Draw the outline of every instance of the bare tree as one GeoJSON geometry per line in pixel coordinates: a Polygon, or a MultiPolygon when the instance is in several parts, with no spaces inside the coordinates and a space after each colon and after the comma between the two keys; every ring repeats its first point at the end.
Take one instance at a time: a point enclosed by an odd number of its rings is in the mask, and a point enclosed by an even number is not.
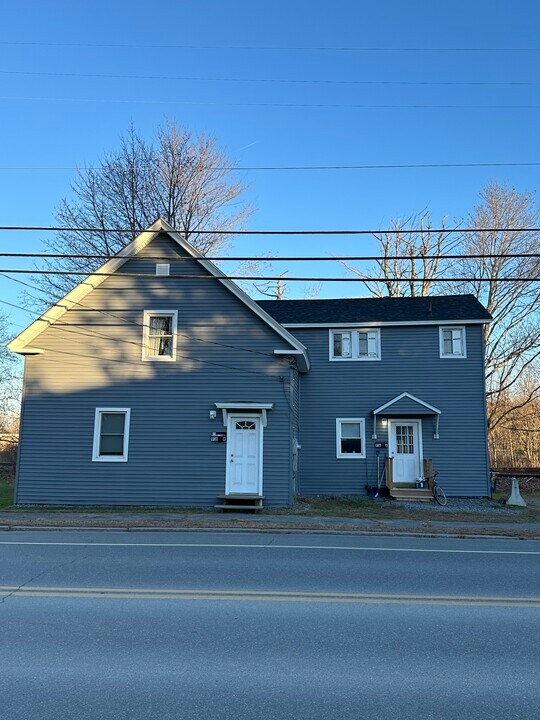
{"type": "Polygon", "coordinates": [[[449,252],[457,245],[457,241],[445,229],[445,218],[441,222],[438,228],[434,229],[429,214],[423,211],[404,218],[395,219],[391,223],[391,232],[375,235],[382,259],[376,261],[376,266],[367,272],[360,268],[344,262],[345,267],[363,279],[365,286],[371,294],[380,297],[425,296],[433,292],[438,286],[438,281],[445,269],[444,253],[449,252]],[[414,228],[416,232],[406,232],[407,228],[414,228]],[[374,281],[373,277],[380,277],[383,281],[374,281]]]}
{"type": "Polygon", "coordinates": [[[468,257],[456,264],[454,273],[469,279],[458,286],[459,291],[473,293],[494,317],[494,322],[485,326],[486,376],[490,430],[494,428],[515,411],[528,405],[540,392],[539,362],[540,358],[540,258],[531,256],[540,253],[540,234],[534,230],[521,231],[539,226],[540,210],[532,193],[519,193],[515,189],[492,182],[482,190],[480,204],[472,210],[468,220],[468,226],[476,229],[474,233],[467,233],[463,240],[463,252],[468,255],[485,255],[480,258],[468,257]],[[536,381],[527,385],[528,391],[524,393],[521,381],[534,368],[536,381]],[[517,254],[522,257],[507,257],[517,254]]]}
{"type": "Polygon", "coordinates": [[[322,290],[323,282],[314,282],[305,286],[304,293],[304,299],[316,299],[319,297],[322,290]]]}
{"type": "MultiPolygon", "coordinates": [[[[523,373],[514,390],[502,393],[496,398],[498,415],[505,413],[504,419],[499,422],[491,431],[492,442],[490,449],[491,460],[494,467],[538,467],[540,463],[540,396],[533,392],[537,385],[537,378],[534,372],[530,371],[523,373]]],[[[488,400],[488,409],[492,402],[488,400]]]]}
{"type": "Polygon", "coordinates": [[[355,267],[346,266],[364,279],[365,286],[376,296],[423,296],[434,293],[473,293],[494,317],[493,323],[485,326],[485,358],[489,427],[491,432],[517,411],[527,407],[540,394],[540,259],[534,256],[540,252],[540,233],[534,230],[540,223],[540,211],[532,193],[521,193],[497,183],[491,183],[482,190],[479,203],[469,215],[465,225],[474,231],[450,234],[444,230],[444,219],[437,233],[433,229],[426,213],[393,222],[396,232],[378,236],[382,260],[378,261],[376,270],[383,282],[372,281],[373,273],[366,273],[355,267]],[[447,261],[444,256],[454,251],[464,255],[462,259],[447,261]],[[456,284],[444,282],[444,274],[464,279],[456,284]],[[403,227],[420,227],[417,233],[403,233],[403,227]],[[524,385],[522,381],[531,372],[536,381],[524,385]]]}
{"type": "MultiPolygon", "coordinates": [[[[233,174],[234,164],[211,137],[196,137],[173,122],[167,122],[157,132],[154,141],[147,141],[132,127],[121,139],[119,148],[105,155],[97,166],[80,169],[72,185],[72,197],[61,201],[56,216],[59,226],[79,229],[62,231],[44,244],[54,253],[112,255],[137,236],[139,230],[162,217],[203,253],[210,255],[227,248],[235,231],[241,228],[251,213],[250,207],[241,199],[247,186],[233,174]],[[112,227],[130,232],[104,232],[112,227]],[[224,233],[201,233],[223,229],[224,233]]],[[[61,296],[78,282],[77,277],[44,275],[35,279],[50,298],[61,296]]],[[[52,270],[90,272],[100,265],[100,261],[73,258],[51,259],[47,266],[52,270]]]]}
{"type": "Polygon", "coordinates": [[[254,282],[253,286],[255,290],[264,296],[277,300],[283,300],[288,287],[287,283],[284,282],[284,278],[287,273],[287,270],[279,275],[279,277],[274,282],[273,280],[261,285],[254,282]]]}

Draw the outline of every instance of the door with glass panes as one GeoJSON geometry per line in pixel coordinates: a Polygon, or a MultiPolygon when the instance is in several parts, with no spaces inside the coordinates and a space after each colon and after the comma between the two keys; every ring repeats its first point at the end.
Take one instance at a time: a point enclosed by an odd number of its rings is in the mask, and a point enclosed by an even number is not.
{"type": "Polygon", "coordinates": [[[418,478],[422,476],[421,422],[420,420],[400,420],[389,420],[389,455],[393,460],[393,483],[398,484],[414,484],[418,478]]]}

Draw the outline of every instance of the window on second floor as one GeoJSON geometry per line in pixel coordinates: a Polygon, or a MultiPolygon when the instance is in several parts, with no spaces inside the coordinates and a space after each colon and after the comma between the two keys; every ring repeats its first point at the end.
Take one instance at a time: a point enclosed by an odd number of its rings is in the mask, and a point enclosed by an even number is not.
{"type": "Polygon", "coordinates": [[[342,361],[351,360],[378,360],[381,358],[380,347],[380,329],[368,329],[361,328],[352,330],[330,330],[330,359],[342,361]]]}
{"type": "Polygon", "coordinates": [[[143,348],[142,356],[143,360],[152,361],[174,361],[176,356],[177,311],[154,310],[149,310],[144,312],[143,348]]]}
{"type": "Polygon", "coordinates": [[[466,358],[466,331],[464,326],[443,326],[439,328],[440,358],[466,358]]]}

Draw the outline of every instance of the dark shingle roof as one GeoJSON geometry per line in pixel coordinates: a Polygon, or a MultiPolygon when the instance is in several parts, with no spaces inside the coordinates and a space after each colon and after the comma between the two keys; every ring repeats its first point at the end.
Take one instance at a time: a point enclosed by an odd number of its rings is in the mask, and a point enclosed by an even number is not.
{"type": "Polygon", "coordinates": [[[403,322],[440,321],[490,320],[491,316],[477,299],[471,294],[459,295],[389,298],[358,298],[302,300],[262,300],[257,303],[276,320],[281,323],[298,323],[302,324],[319,323],[403,322]]]}

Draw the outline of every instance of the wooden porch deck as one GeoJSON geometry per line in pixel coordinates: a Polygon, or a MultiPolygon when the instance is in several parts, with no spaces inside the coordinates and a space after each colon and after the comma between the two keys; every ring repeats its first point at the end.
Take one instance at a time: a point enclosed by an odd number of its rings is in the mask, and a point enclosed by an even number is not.
{"type": "MultiPolygon", "coordinates": [[[[386,483],[391,497],[395,499],[410,502],[410,501],[419,502],[430,502],[434,499],[431,484],[428,479],[428,486],[425,488],[417,488],[415,484],[407,484],[401,483],[398,485],[394,484],[393,477],[393,458],[386,458],[386,483]]],[[[429,478],[433,476],[433,465],[431,459],[423,459],[423,478],[429,478]]]]}

